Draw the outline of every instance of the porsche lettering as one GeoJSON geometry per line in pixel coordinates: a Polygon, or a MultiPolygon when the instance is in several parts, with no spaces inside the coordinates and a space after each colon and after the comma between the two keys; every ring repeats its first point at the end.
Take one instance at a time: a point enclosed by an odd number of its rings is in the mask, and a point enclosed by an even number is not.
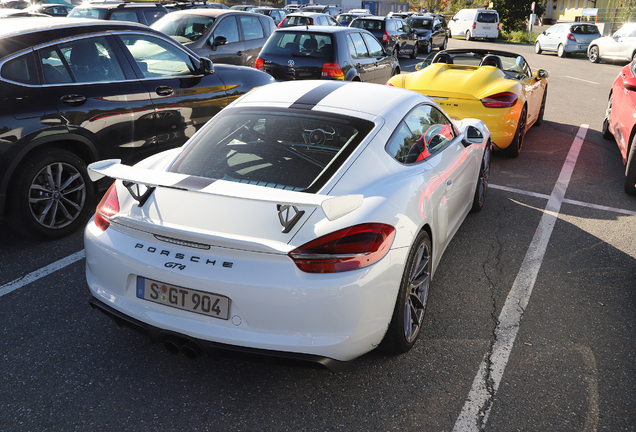
{"type": "MultiPolygon", "coordinates": [[[[152,254],[156,254],[160,256],[170,257],[177,260],[182,260],[187,262],[200,263],[215,266],[218,260],[195,256],[191,256],[181,253],[158,248],[153,246],[146,246],[140,243],[137,243],[134,248],[139,249],[152,254]]],[[[184,270],[186,266],[179,263],[167,262],[164,267],[173,268],[179,268],[179,270],[184,270]]],[[[233,268],[234,263],[225,261],[220,263],[224,268],[233,268]]]]}

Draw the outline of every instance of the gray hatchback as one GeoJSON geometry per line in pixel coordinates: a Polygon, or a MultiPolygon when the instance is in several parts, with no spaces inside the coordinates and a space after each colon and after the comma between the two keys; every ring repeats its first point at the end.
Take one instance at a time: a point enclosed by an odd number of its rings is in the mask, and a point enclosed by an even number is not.
{"type": "Polygon", "coordinates": [[[535,53],[540,54],[544,51],[548,51],[557,52],[559,57],[564,57],[573,53],[587,53],[588,46],[592,40],[601,37],[597,25],[585,23],[561,23],[550,27],[537,37],[535,44],[535,53]]]}
{"type": "Polygon", "coordinates": [[[171,37],[186,46],[200,56],[209,58],[216,63],[232,64],[253,67],[256,59],[268,38],[276,29],[273,19],[269,16],[229,9],[191,9],[169,13],[150,27],[171,37]]]}

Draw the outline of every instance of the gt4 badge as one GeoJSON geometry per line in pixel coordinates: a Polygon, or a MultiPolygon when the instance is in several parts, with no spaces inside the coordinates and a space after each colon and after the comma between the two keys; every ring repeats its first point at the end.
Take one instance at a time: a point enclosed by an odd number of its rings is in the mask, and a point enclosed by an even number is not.
{"type": "Polygon", "coordinates": [[[296,206],[284,205],[278,204],[277,206],[278,214],[280,222],[283,227],[282,233],[289,233],[293,227],[301,218],[305,212],[303,211],[299,211],[296,206]],[[290,212],[293,208],[293,213],[290,212]]]}

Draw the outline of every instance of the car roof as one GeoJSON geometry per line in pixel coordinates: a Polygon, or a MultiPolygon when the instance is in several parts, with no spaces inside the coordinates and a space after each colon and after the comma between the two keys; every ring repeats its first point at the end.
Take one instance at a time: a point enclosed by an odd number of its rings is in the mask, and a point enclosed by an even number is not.
{"type": "Polygon", "coordinates": [[[314,12],[308,12],[304,11],[306,12],[295,12],[287,15],[288,17],[292,16],[304,16],[308,17],[321,16],[332,16],[324,13],[314,12]]]}
{"type": "Polygon", "coordinates": [[[98,9],[100,8],[105,9],[128,8],[136,7],[149,8],[163,8],[164,6],[159,4],[147,2],[133,2],[111,1],[106,1],[104,2],[98,2],[84,3],[75,7],[82,9],[87,8],[94,9],[98,9]]]}
{"type": "Polygon", "coordinates": [[[308,29],[304,24],[300,26],[296,26],[281,28],[276,30],[276,32],[290,32],[305,33],[309,32],[316,33],[326,33],[349,32],[358,32],[365,29],[354,28],[341,26],[312,26],[308,29]]]}
{"type": "MultiPolygon", "coordinates": [[[[26,17],[19,20],[5,20],[0,27],[0,39],[15,35],[45,31],[61,28],[65,28],[89,26],[94,27],[97,25],[95,19],[58,17],[48,17],[26,18],[26,17]]],[[[108,21],[100,21],[100,25],[115,29],[135,28],[148,30],[147,26],[140,24],[128,22],[108,21]]]]}
{"type": "Polygon", "coordinates": [[[221,15],[228,14],[245,14],[260,15],[250,12],[242,11],[235,9],[223,9],[205,8],[203,9],[189,9],[172,12],[171,11],[170,15],[196,15],[216,17],[221,15]]]}

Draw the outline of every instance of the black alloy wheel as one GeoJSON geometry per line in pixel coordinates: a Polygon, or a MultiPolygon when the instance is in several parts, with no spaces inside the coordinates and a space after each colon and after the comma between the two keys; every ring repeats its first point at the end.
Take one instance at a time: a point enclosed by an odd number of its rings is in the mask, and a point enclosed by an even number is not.
{"type": "Polygon", "coordinates": [[[485,148],[475,191],[471,213],[477,213],[482,210],[485,200],[489,180],[490,166],[492,151],[491,142],[488,141],[485,148]]]}
{"type": "Polygon", "coordinates": [[[537,118],[533,126],[539,126],[542,124],[544,116],[547,95],[547,91],[548,89],[546,84],[543,95],[539,113],[537,118]]]}
{"type": "Polygon", "coordinates": [[[94,193],[93,184],[88,176],[86,163],[73,153],[63,149],[49,148],[35,152],[26,158],[20,167],[11,185],[8,198],[8,208],[9,222],[16,231],[26,235],[49,239],[61,238],[75,231],[86,223],[92,209],[94,193]]]}
{"type": "Polygon", "coordinates": [[[523,145],[523,141],[525,136],[525,131],[527,119],[527,109],[525,105],[524,105],[520,114],[517,126],[513,140],[510,145],[503,150],[504,155],[510,158],[516,158],[519,154],[523,145]]]}
{"type": "Polygon", "coordinates": [[[429,234],[425,231],[421,231],[416,238],[409,253],[402,278],[392,318],[385,336],[380,345],[381,350],[396,354],[407,352],[413,347],[420,333],[426,308],[430,285],[432,266],[432,249],[429,234]]]}
{"type": "Polygon", "coordinates": [[[609,129],[609,123],[611,114],[612,106],[612,102],[613,96],[611,93],[608,100],[608,104],[603,122],[602,128],[602,132],[603,138],[607,139],[608,140],[612,140],[615,138],[609,129]]]}

